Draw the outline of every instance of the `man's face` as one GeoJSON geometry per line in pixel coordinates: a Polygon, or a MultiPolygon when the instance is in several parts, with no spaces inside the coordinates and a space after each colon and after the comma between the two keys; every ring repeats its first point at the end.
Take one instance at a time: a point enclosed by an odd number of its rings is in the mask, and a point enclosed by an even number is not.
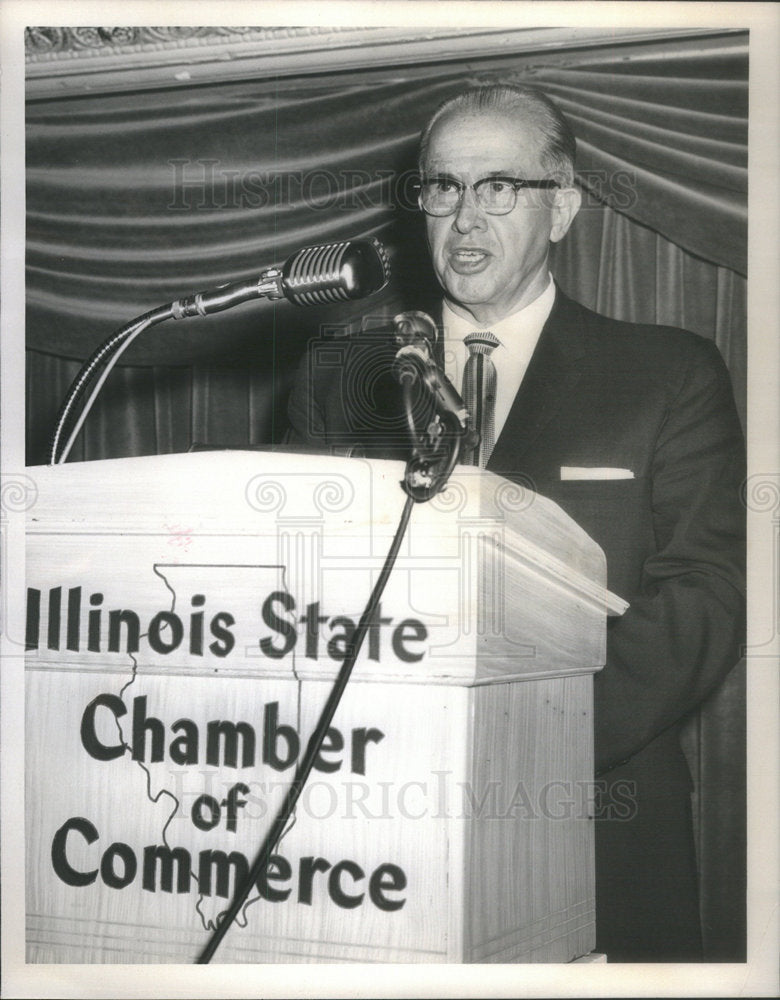
{"type": "MultiPolygon", "coordinates": [[[[535,190],[519,190],[516,207],[507,215],[490,215],[481,208],[472,189],[466,189],[456,213],[445,217],[426,216],[427,234],[435,272],[455,310],[483,324],[499,320],[534,300],[547,285],[547,258],[550,239],[560,238],[554,219],[554,192],[535,190]]],[[[546,177],[541,162],[542,140],[535,128],[496,112],[476,115],[454,113],[439,120],[431,135],[422,172],[425,177],[443,176],[468,184],[491,175],[537,180],[546,177]]]]}

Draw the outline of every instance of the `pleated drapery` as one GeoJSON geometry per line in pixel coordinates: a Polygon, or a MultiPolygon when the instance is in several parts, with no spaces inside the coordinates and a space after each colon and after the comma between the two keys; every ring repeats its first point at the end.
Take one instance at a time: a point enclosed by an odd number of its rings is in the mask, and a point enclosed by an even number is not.
{"type": "MultiPolygon", "coordinates": [[[[746,35],[731,35],[704,46],[691,39],[671,47],[665,56],[631,45],[608,57],[571,53],[555,64],[505,57],[499,67],[432,65],[414,73],[384,68],[369,72],[245,81],[208,87],[43,100],[28,105],[28,346],[65,357],[85,358],[108,331],[145,310],[185,293],[254,274],[303,245],[374,233],[399,253],[414,210],[408,183],[420,128],[438,103],[468,82],[497,78],[537,83],[556,98],[570,119],[579,139],[579,175],[594,204],[605,203],[692,254],[742,275],[746,273],[747,77],[746,35]]],[[[181,364],[215,355],[214,338],[219,337],[221,358],[245,349],[257,322],[267,322],[275,308],[259,303],[250,314],[244,309],[204,320],[195,332],[176,329],[142,339],[128,362],[181,364]]],[[[279,306],[278,322],[295,324],[288,311],[279,306]]]]}
{"type": "MultiPolygon", "coordinates": [[[[312,313],[292,306],[257,303],[235,309],[249,325],[246,344],[230,358],[227,335],[202,330],[198,324],[219,321],[220,315],[191,323],[189,345],[212,351],[188,366],[164,364],[117,366],[75,445],[71,460],[186,451],[194,443],[230,447],[242,447],[281,442],[287,429],[286,400],[296,364],[308,337],[317,335],[319,327],[312,313]]],[[[584,208],[566,239],[555,247],[552,270],[568,295],[610,316],[637,321],[681,326],[715,340],[729,367],[742,420],[746,412],[746,281],[741,275],[688,254],[658,234],[635,223],[606,206],[584,208]]],[[[82,363],[44,351],[28,350],[27,436],[31,464],[43,461],[59,404],[82,363]]],[[[369,327],[386,321],[400,309],[430,305],[432,281],[421,288],[421,303],[412,289],[394,290],[344,309],[329,308],[326,326],[347,326],[363,320],[369,327]]],[[[164,341],[170,328],[178,339],[183,336],[170,321],[147,335],[164,341]]],[[[145,346],[147,355],[170,346],[156,341],[145,346]]],[[[102,330],[96,343],[110,333],[110,325],[102,330]]]]}
{"type": "Polygon", "coordinates": [[[634,178],[636,198],[622,208],[627,216],[664,234],[672,242],[697,255],[744,275],[746,271],[747,123],[747,54],[737,46],[696,54],[682,50],[662,56],[651,54],[623,61],[622,65],[596,59],[579,69],[540,70],[534,78],[569,117],[578,139],[578,167],[586,183],[591,176],[597,189],[603,178],[624,171],[634,178]]]}
{"type": "MultiPolygon", "coordinates": [[[[578,177],[584,193],[584,207],[565,241],[555,248],[553,271],[567,294],[615,318],[684,326],[716,341],[728,364],[743,421],[746,408],[747,32],[724,32],[721,36],[522,55],[505,52],[459,64],[437,62],[122,93],[101,93],[97,77],[91,93],[29,102],[27,122],[27,443],[29,464],[44,462],[57,408],[80,364],[114,329],[149,309],[197,290],[252,276],[307,244],[367,235],[380,237],[391,253],[395,275],[387,291],[361,304],[308,311],[286,303],[255,302],[205,319],[163,324],[139,338],[112,374],[70,457],[77,460],[185,451],[194,443],[239,447],[280,442],[286,429],[285,403],[295,367],[309,340],[323,329],[382,319],[401,308],[429,308],[437,292],[409,187],[419,131],[436,105],[469,82],[504,80],[539,84],[568,115],[578,139],[578,177]]],[[[693,763],[706,958],[739,961],[744,955],[744,677],[736,672],[691,724],[687,749],[693,763]]]]}

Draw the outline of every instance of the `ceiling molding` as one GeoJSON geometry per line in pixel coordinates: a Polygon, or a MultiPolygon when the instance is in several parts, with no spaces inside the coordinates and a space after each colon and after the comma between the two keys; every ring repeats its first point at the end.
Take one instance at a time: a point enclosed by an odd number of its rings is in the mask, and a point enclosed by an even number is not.
{"type": "Polygon", "coordinates": [[[25,27],[25,56],[27,64],[60,62],[65,60],[119,57],[139,53],[174,53],[201,48],[222,47],[249,41],[256,43],[282,43],[286,41],[360,30],[352,27],[331,27],[325,28],[314,26],[286,27],[205,27],[189,26],[61,27],[25,27]]]}
{"type": "Polygon", "coordinates": [[[505,56],[544,56],[576,50],[653,43],[693,37],[704,38],[734,33],[726,29],[716,31],[664,29],[548,28],[501,29],[322,26],[278,27],[148,27],[29,27],[25,29],[25,51],[28,100],[133,90],[198,85],[253,78],[260,80],[283,76],[344,71],[505,56]]]}

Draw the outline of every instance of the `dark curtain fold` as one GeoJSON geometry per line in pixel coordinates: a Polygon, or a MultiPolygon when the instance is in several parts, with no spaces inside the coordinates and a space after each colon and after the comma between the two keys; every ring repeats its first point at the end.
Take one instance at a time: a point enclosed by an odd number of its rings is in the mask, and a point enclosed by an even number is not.
{"type": "MultiPolygon", "coordinates": [[[[153,306],[192,291],[251,275],[308,243],[375,233],[397,251],[405,219],[413,211],[408,184],[419,129],[439,102],[462,86],[464,69],[436,63],[412,75],[382,67],[357,84],[350,73],[232,83],[217,86],[31,102],[28,111],[28,343],[32,348],[83,359],[107,330],[153,306]]],[[[507,59],[499,69],[466,68],[468,79],[514,79],[537,83],[558,100],[578,135],[580,180],[593,196],[697,256],[744,275],[746,270],[747,56],[746,36],[734,35],[713,50],[689,41],[686,52],[670,54],[671,63],[634,51],[608,59],[576,54],[563,66],[507,59]]],[[[172,362],[206,356],[218,329],[224,351],[244,349],[248,338],[246,313],[234,312],[204,322],[195,339],[176,330],[140,343],[133,354],[139,363],[172,362]]]]}
{"type": "MultiPolygon", "coordinates": [[[[205,364],[194,367],[152,366],[117,366],[97,401],[70,454],[69,461],[185,452],[195,444],[208,444],[214,447],[244,448],[281,442],[287,427],[286,402],[295,369],[291,365],[285,372],[253,365],[234,367],[205,364]]],[[[80,362],[37,351],[27,352],[27,422],[29,447],[34,456],[31,464],[45,463],[59,405],[80,369],[80,362]]]]}
{"type": "MultiPolygon", "coordinates": [[[[682,326],[715,340],[729,365],[742,418],[746,412],[747,33],[733,33],[716,40],[687,39],[609,49],[498,56],[455,66],[446,62],[143,92],[89,95],[29,102],[27,123],[28,295],[27,435],[29,464],[44,462],[57,408],[84,358],[117,327],[158,304],[225,281],[255,275],[303,245],[371,234],[387,243],[395,273],[388,290],[363,303],[308,312],[286,303],[256,302],[206,319],[164,324],[138,339],[111,376],[72,453],[72,460],[181,452],[198,443],[237,448],[279,442],[284,436],[286,395],[306,341],[326,328],[377,323],[401,308],[427,308],[436,293],[408,183],[420,129],[439,102],[468,83],[499,79],[536,83],[556,99],[572,123],[579,142],[578,174],[585,204],[568,238],[555,248],[554,272],[566,291],[587,305],[617,318],[682,326]]],[[[685,748],[693,765],[706,954],[708,959],[741,961],[744,943],[744,676],[736,672],[691,723],[685,748]]]]}
{"type": "Polygon", "coordinates": [[[585,205],[565,240],[555,246],[554,269],[557,278],[569,295],[605,314],[625,320],[683,327],[715,341],[731,372],[737,405],[744,427],[746,423],[747,330],[746,326],[747,282],[741,275],[689,254],[659,234],[604,206],[585,205]]]}

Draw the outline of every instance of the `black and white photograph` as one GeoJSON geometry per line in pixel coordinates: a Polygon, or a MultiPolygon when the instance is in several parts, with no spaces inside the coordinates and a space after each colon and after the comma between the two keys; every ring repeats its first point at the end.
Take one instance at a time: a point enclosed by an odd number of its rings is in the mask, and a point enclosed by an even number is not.
{"type": "Polygon", "coordinates": [[[780,577],[777,10],[772,4],[362,3],[9,4],[2,16],[2,622],[3,996],[773,996],[778,984],[778,581],[780,577]]]}

